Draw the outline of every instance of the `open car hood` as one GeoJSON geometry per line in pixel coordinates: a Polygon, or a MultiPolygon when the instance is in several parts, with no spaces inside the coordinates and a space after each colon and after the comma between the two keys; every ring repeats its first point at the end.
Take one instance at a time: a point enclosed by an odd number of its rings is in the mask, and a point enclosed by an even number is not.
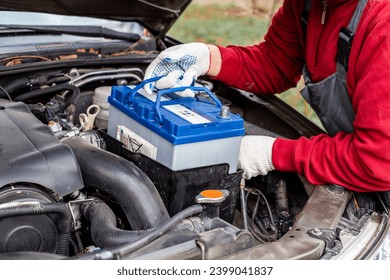
{"type": "Polygon", "coordinates": [[[125,21],[135,21],[139,22],[147,28],[153,35],[158,36],[164,35],[192,0],[117,0],[111,1],[101,0],[89,1],[67,0],[41,0],[33,1],[25,0],[19,1],[5,0],[0,2],[0,10],[12,11],[37,12],[77,16],[83,16],[125,21]]]}

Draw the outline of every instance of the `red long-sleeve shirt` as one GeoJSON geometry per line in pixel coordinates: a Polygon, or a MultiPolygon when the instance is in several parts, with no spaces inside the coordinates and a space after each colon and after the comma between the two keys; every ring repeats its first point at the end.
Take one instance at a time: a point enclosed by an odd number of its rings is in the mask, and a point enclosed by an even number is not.
{"type": "MultiPolygon", "coordinates": [[[[277,139],[274,144],[272,154],[273,164],[277,170],[298,172],[306,177],[312,184],[324,184],[329,183],[338,184],[354,191],[381,191],[390,190],[390,1],[376,0],[368,0],[355,35],[348,65],[347,80],[348,91],[356,117],[354,123],[354,134],[339,133],[333,137],[323,134],[308,138],[303,137],[296,140],[284,139],[277,139]]],[[[286,0],[275,16],[263,42],[255,46],[243,47],[234,46],[220,47],[222,58],[222,68],[216,79],[241,89],[260,94],[268,94],[282,92],[295,85],[300,77],[303,64],[306,62],[313,82],[321,81],[336,71],[336,63],[337,43],[340,27],[347,26],[359,0],[328,0],[325,17],[325,24],[321,23],[323,8],[323,0],[313,0],[309,17],[306,40],[304,40],[301,16],[306,0],[286,0]]]]}

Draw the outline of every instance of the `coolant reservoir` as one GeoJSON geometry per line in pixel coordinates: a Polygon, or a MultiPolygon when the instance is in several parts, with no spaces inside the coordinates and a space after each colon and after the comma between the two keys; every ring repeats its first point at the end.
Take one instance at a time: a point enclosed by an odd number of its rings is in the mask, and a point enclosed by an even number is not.
{"type": "Polygon", "coordinates": [[[237,171],[237,161],[241,139],[244,133],[244,122],[242,118],[227,111],[215,95],[205,87],[193,87],[166,89],[150,95],[143,90],[143,82],[137,86],[119,86],[113,87],[109,101],[111,105],[109,111],[108,134],[124,143],[126,147],[133,151],[142,153],[164,165],[173,171],[225,163],[229,164],[229,174],[237,171]],[[187,89],[194,91],[196,97],[181,97],[175,93],[187,89]]]}
{"type": "Polygon", "coordinates": [[[96,117],[95,124],[97,128],[102,129],[107,129],[110,104],[108,102],[108,98],[111,94],[111,87],[107,86],[103,86],[95,89],[95,93],[93,97],[92,103],[97,105],[100,107],[100,111],[96,117]]]}

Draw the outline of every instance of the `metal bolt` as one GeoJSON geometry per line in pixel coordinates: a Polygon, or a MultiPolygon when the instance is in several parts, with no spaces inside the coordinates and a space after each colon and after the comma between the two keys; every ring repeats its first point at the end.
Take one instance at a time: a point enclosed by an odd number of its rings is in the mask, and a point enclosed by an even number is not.
{"type": "Polygon", "coordinates": [[[128,81],[125,79],[118,79],[117,82],[118,85],[123,86],[128,85],[128,81]]]}
{"type": "Polygon", "coordinates": [[[230,109],[228,106],[224,105],[223,105],[220,111],[220,113],[219,117],[223,119],[227,119],[231,117],[229,115],[230,109]]]}
{"type": "Polygon", "coordinates": [[[311,230],[311,232],[313,235],[320,236],[322,233],[320,229],[316,228],[315,228],[311,230]]]}
{"type": "Polygon", "coordinates": [[[72,68],[69,73],[71,77],[75,78],[76,77],[80,76],[80,75],[77,69],[76,68],[72,68]]]}

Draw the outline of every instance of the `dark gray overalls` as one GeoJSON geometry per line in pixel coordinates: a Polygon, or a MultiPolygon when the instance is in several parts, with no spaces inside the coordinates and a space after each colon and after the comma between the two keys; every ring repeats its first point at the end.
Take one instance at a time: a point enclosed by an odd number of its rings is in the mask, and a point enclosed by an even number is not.
{"type": "MultiPolygon", "coordinates": [[[[317,114],[327,132],[332,136],[339,132],[343,131],[349,133],[353,132],[353,123],[355,116],[348,94],[346,82],[346,73],[348,66],[348,59],[354,35],[360,19],[367,2],[367,0],[359,0],[358,4],[347,28],[342,27],[339,34],[337,58],[337,68],[336,72],[324,80],[314,84],[311,83],[309,74],[306,65],[303,70],[303,75],[306,86],[301,90],[301,94],[317,114]]],[[[307,25],[308,13],[310,8],[311,0],[307,0],[305,10],[302,15],[302,19],[305,29],[307,25]]],[[[390,191],[379,192],[388,208],[390,206],[390,191]]]]}
{"type": "MultiPolygon", "coordinates": [[[[349,23],[348,28],[342,27],[339,34],[337,60],[337,68],[336,72],[327,78],[315,84],[311,83],[310,75],[305,64],[303,71],[303,76],[305,83],[305,87],[301,90],[301,94],[317,114],[322,124],[329,134],[333,136],[338,132],[343,131],[349,133],[353,132],[353,123],[355,115],[347,90],[346,79],[346,73],[348,65],[348,61],[350,50],[352,45],[353,37],[366,4],[368,0],[360,0],[349,23]]],[[[305,10],[302,15],[304,30],[306,29],[308,15],[311,4],[311,0],[307,0],[305,10]]]]}

